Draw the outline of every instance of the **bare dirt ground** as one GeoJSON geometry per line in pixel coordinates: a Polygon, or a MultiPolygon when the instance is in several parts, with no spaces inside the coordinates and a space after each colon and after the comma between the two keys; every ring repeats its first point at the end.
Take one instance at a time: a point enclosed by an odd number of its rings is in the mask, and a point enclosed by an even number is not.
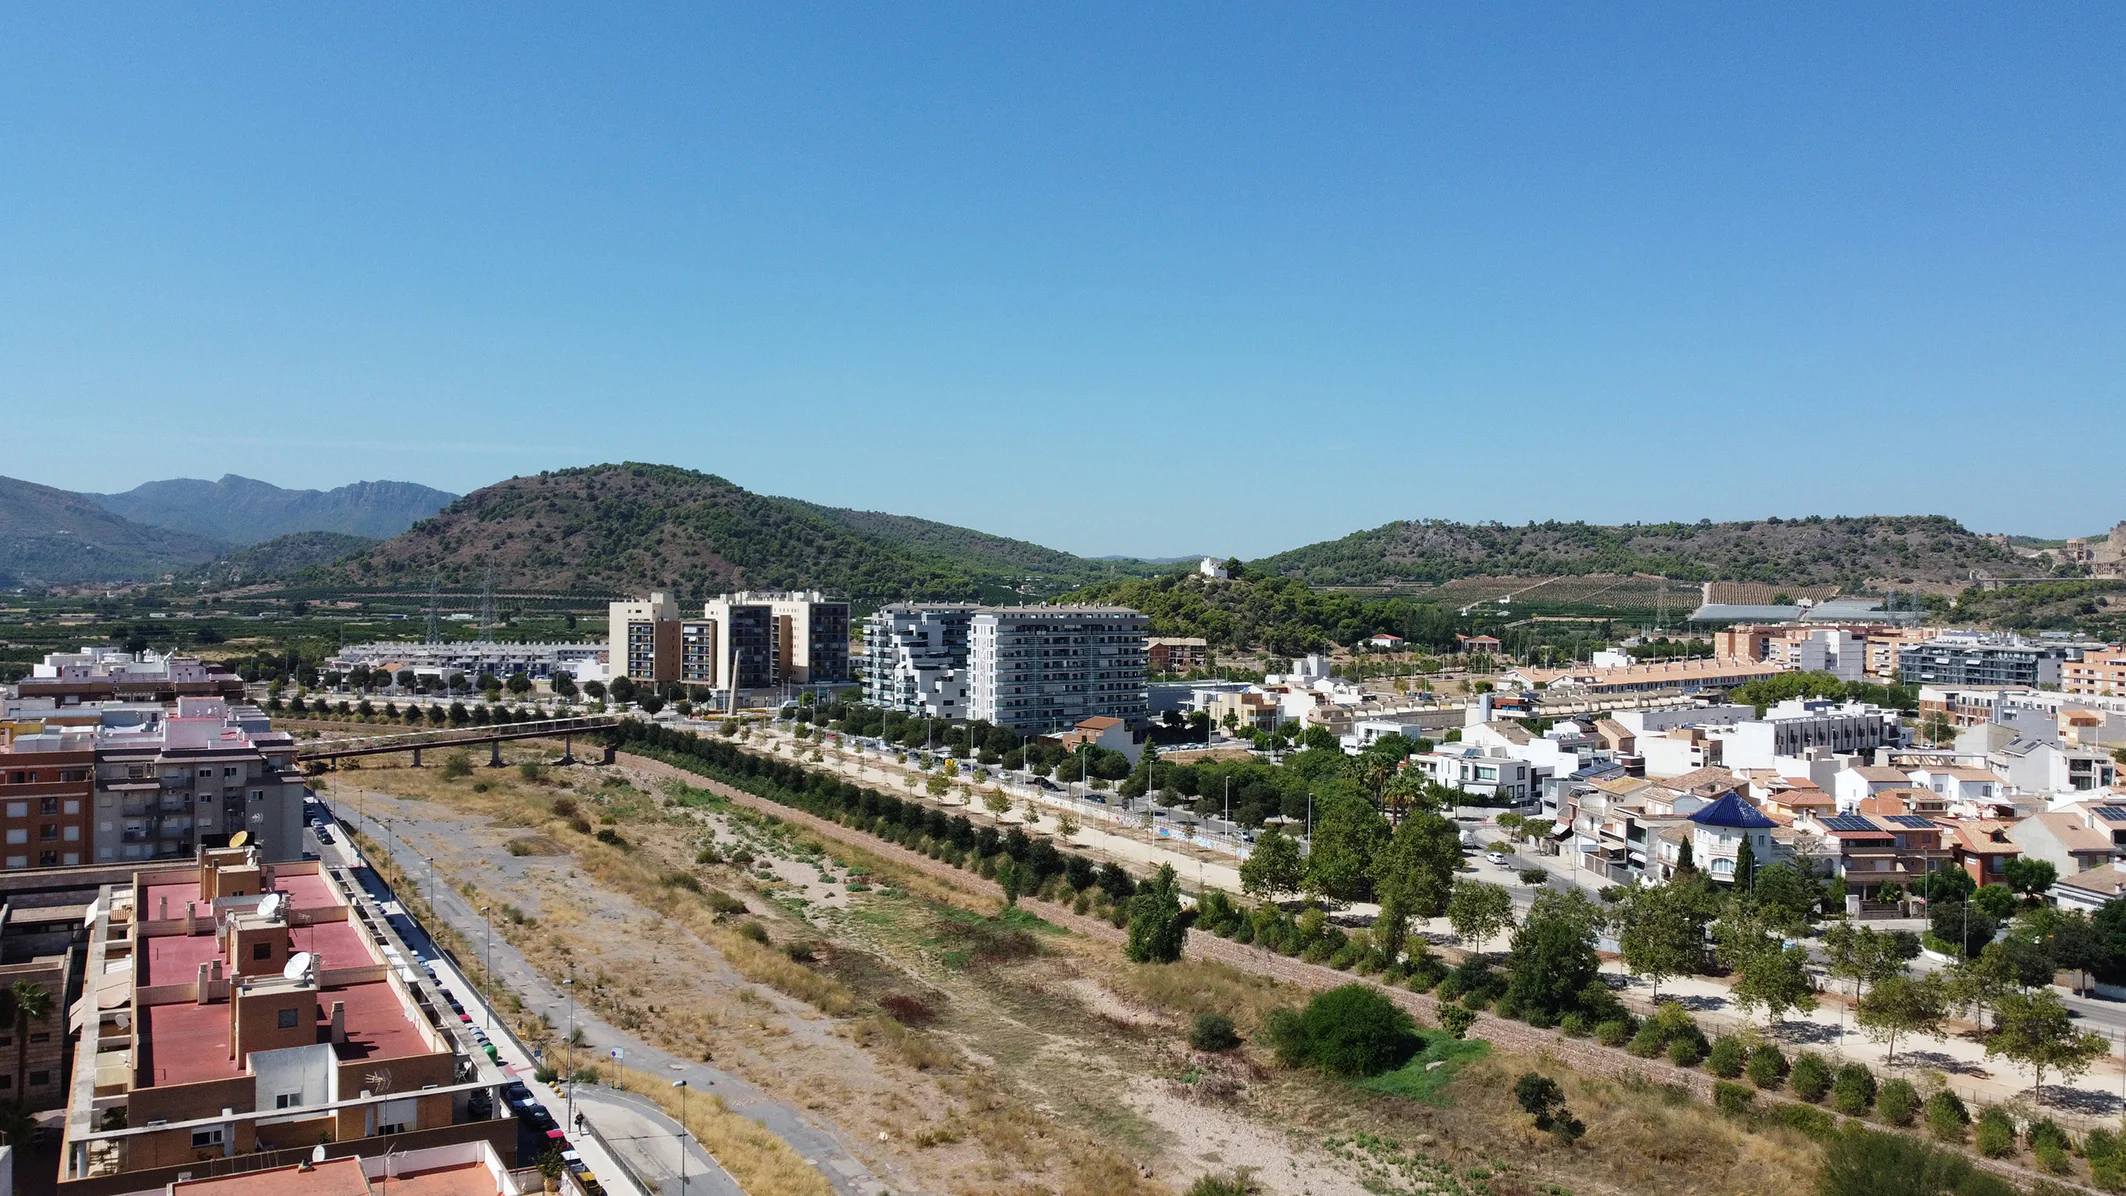
{"type": "MultiPolygon", "coordinates": [[[[874,1171],[904,1191],[1113,1195],[1186,1188],[1200,1176],[1247,1171],[1256,1190],[1290,1196],[1439,1193],[1633,1193],[1655,1177],[1643,1149],[1609,1157],[1598,1138],[1569,1151],[1530,1131],[1510,1100],[1512,1069],[1544,1061],[1487,1059],[1453,1082],[1454,1099],[1436,1107],[1269,1067],[1256,1050],[1208,1057],[1186,1047],[1187,1020],[1202,1008],[1227,1012],[1250,1034],[1267,1008],[1303,999],[1301,990],[1206,962],[1142,968],[1123,963],[1109,938],[1069,933],[1020,911],[1002,917],[983,887],[886,863],[886,854],[832,841],[694,790],[675,789],[661,766],[480,770],[452,779],[434,761],[424,770],[378,766],[321,777],[321,791],[391,818],[391,829],[435,859],[435,879],[497,909],[496,927],[549,977],[576,976],[580,998],[603,1018],[675,1054],[713,1061],[834,1126],[874,1171]]],[[[1813,1169],[1812,1147],[1716,1124],[1694,1130],[1705,1166],[1669,1174],[1670,1191],[1799,1193],[1813,1169]]],[[[1561,1074],[1583,1115],[1621,1140],[1674,1119],[1657,1096],[1561,1074]]],[[[553,756],[534,744],[506,750],[514,762],[553,756]]]]}

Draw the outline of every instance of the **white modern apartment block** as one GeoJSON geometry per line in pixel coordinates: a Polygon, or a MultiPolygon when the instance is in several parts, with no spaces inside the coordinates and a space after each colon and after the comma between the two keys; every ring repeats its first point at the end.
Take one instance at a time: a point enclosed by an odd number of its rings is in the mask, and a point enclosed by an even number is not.
{"type": "Polygon", "coordinates": [[[1832,753],[1872,753],[1876,748],[1901,746],[1905,742],[1904,729],[1897,713],[1862,703],[1833,704],[1829,702],[1792,700],[1771,707],[1764,718],[1736,722],[1715,734],[1723,741],[1721,764],[1731,769],[1777,769],[1783,759],[1800,758],[1811,748],[1832,753]]]}
{"type": "Polygon", "coordinates": [[[1533,767],[1526,761],[1507,756],[1473,745],[1448,745],[1440,749],[1411,757],[1410,766],[1422,770],[1434,783],[1463,791],[1486,801],[1519,805],[1528,802],[1534,795],[1533,767]]]}
{"type": "Polygon", "coordinates": [[[865,619],[862,678],[864,701],[871,706],[934,718],[959,719],[966,717],[970,630],[978,607],[958,604],[900,604],[882,608],[865,619]]]}
{"type": "Polygon", "coordinates": [[[1030,734],[1072,728],[1086,718],[1113,717],[1135,727],[1147,720],[1147,617],[1133,610],[1116,607],[1033,606],[982,609],[972,619],[969,646],[967,717],[1030,734]]]}

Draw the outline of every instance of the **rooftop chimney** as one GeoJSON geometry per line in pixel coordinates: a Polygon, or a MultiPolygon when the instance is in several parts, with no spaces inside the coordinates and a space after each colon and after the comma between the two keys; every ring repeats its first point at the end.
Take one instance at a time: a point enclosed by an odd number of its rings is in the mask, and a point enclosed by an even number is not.
{"type": "Polygon", "coordinates": [[[334,1044],[342,1044],[346,1041],[345,1024],[345,1005],[343,1001],[334,1001],[331,1006],[330,1027],[330,1041],[334,1044]]]}

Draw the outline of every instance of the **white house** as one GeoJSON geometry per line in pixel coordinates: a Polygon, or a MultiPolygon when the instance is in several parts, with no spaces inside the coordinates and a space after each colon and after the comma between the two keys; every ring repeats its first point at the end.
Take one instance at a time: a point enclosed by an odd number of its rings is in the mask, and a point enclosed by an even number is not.
{"type": "Polygon", "coordinates": [[[1720,881],[1733,882],[1741,846],[1747,841],[1756,867],[1773,862],[1775,849],[1772,831],[1778,824],[1734,792],[1729,792],[1715,801],[1689,814],[1694,867],[1720,881]]]}
{"type": "Polygon", "coordinates": [[[1856,811],[1861,801],[1886,789],[1909,787],[1914,784],[1912,778],[1903,770],[1882,766],[1856,766],[1839,772],[1833,777],[1832,793],[1840,812],[1848,813],[1856,811]]]}
{"type": "Polygon", "coordinates": [[[1405,647],[1406,641],[1401,637],[1385,632],[1370,637],[1366,642],[1368,647],[1375,650],[1398,651],[1405,647]]]}

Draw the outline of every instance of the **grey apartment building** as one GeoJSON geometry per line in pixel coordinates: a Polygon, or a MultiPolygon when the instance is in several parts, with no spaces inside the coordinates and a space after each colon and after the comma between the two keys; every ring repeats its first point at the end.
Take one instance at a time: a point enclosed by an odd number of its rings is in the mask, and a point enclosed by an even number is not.
{"type": "Polygon", "coordinates": [[[966,716],[1032,735],[1071,727],[1088,718],[1106,715],[1140,727],[1147,720],[1147,617],[1133,610],[1117,607],[1034,606],[1014,608],[983,608],[973,616],[969,637],[966,716]]]}
{"type": "Polygon", "coordinates": [[[2056,646],[1957,639],[1935,641],[1903,648],[1898,654],[1898,673],[1901,683],[1959,686],[2035,686],[2059,684],[2068,649],[2056,646]]]}

